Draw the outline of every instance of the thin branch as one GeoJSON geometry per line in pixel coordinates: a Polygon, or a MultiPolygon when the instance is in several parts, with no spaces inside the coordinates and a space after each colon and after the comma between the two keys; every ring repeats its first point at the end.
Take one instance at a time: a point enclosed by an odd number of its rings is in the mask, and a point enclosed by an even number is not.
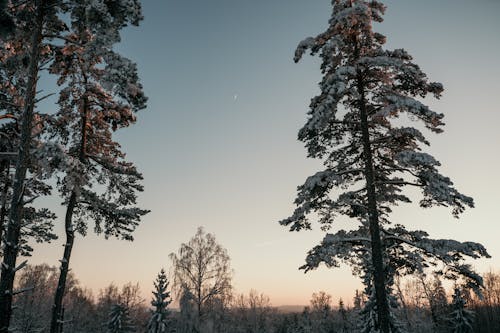
{"type": "Polygon", "coordinates": [[[378,181],[374,183],[377,185],[407,185],[419,187],[423,187],[424,186],[423,184],[415,183],[404,181],[378,181]]]}
{"type": "Polygon", "coordinates": [[[26,260],[21,263],[21,264],[14,268],[14,272],[16,272],[24,268],[27,264],[27,260],[26,260]]]}
{"type": "Polygon", "coordinates": [[[45,38],[56,39],[60,39],[67,42],[78,46],[82,46],[82,44],[67,37],[53,34],[44,34],[43,37],[45,38]]]}
{"type": "Polygon", "coordinates": [[[36,104],[41,101],[45,99],[54,95],[55,95],[55,93],[51,93],[49,94],[48,94],[40,98],[35,100],[34,103],[36,104]]]}
{"type": "Polygon", "coordinates": [[[17,290],[12,292],[13,297],[14,296],[25,292],[31,291],[35,289],[32,285],[31,287],[28,287],[17,290]]]}
{"type": "Polygon", "coordinates": [[[26,205],[31,203],[35,200],[41,196],[37,195],[35,196],[34,196],[31,198],[25,201],[24,201],[23,205],[26,205]]]}
{"type": "Polygon", "coordinates": [[[0,161],[7,160],[15,160],[17,157],[17,153],[11,152],[0,152],[0,161]]]}

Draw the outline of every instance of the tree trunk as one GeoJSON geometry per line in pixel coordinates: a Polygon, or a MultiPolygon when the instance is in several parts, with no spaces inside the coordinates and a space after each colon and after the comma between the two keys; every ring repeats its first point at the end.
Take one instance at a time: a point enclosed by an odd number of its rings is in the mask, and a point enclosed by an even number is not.
{"type": "MultiPolygon", "coordinates": [[[[53,304],[50,333],[57,333],[62,332],[63,310],[64,312],[63,303],[67,277],[69,270],[69,264],[75,237],[72,220],[74,209],[77,203],[77,199],[79,189],[75,187],[72,192],[69,199],[65,217],[65,224],[66,240],[63,257],[61,263],[60,274],[53,304]]],[[[81,163],[85,163],[86,154],[88,105],[85,95],[82,100],[81,141],[79,151],[79,159],[81,163]]]]}
{"type": "Polygon", "coordinates": [[[62,303],[64,295],[68,271],[69,271],[69,263],[74,241],[74,232],[72,222],[72,215],[77,201],[75,190],[71,193],[66,212],[65,221],[66,241],[64,249],[63,259],[61,261],[60,275],[59,277],[58,284],[55,295],[54,303],[52,311],[52,315],[50,331],[52,333],[58,333],[62,322],[62,303]]]}
{"type": "Polygon", "coordinates": [[[360,95],[360,103],[359,107],[360,113],[363,148],[363,154],[365,166],[365,173],[368,202],[368,208],[369,228],[371,239],[372,260],[373,268],[373,277],[375,290],[379,329],[384,333],[390,333],[390,315],[385,286],[385,276],[383,258],[383,248],[380,235],[379,218],[377,206],[375,184],[375,177],[373,165],[373,160],[370,141],[370,137],[368,125],[367,106],[365,95],[364,84],[360,74],[358,76],[358,91],[360,95]]]}
{"type": "Polygon", "coordinates": [[[9,175],[10,167],[10,161],[2,161],[1,165],[0,172],[4,173],[4,177],[3,182],[4,180],[2,191],[2,199],[0,211],[0,246],[1,248],[3,237],[4,228],[5,222],[5,218],[7,214],[7,200],[8,192],[10,185],[10,179],[9,175]]]}
{"type": "Polygon", "coordinates": [[[38,0],[36,3],[36,13],[32,35],[28,79],[26,90],[26,94],[22,119],[20,142],[18,150],[18,156],[13,187],[13,193],[11,202],[4,249],[4,256],[1,270],[0,285],[0,333],[8,333],[12,310],[12,300],[13,296],[12,292],[16,268],[16,263],[19,247],[19,238],[22,221],[23,199],[25,180],[29,162],[34,106],[40,51],[40,46],[42,39],[42,32],[45,13],[45,6],[46,0],[38,0]]]}

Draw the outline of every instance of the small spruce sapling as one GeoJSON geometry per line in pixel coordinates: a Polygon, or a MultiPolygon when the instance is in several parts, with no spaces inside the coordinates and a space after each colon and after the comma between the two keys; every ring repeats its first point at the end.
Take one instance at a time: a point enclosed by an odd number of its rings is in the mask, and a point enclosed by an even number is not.
{"type": "Polygon", "coordinates": [[[154,308],[152,315],[149,321],[148,326],[148,333],[165,333],[171,331],[170,324],[171,321],[170,316],[170,312],[167,308],[171,302],[170,290],[169,292],[168,289],[169,282],[165,273],[163,268],[158,275],[154,283],[155,290],[153,292],[154,297],[151,304],[154,308]]]}

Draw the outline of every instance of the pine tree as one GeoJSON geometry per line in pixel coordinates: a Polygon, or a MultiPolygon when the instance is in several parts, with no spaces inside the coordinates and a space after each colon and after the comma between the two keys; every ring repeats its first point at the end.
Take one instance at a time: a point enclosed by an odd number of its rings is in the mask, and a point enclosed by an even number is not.
{"type": "MultiPolygon", "coordinates": [[[[25,9],[12,9],[18,28],[15,35],[6,39],[0,46],[0,118],[2,122],[0,129],[0,244],[3,242],[7,224],[7,218],[13,193],[13,172],[14,163],[20,143],[20,138],[19,134],[28,74],[27,61],[29,54],[28,42],[31,36],[26,27],[32,22],[27,22],[26,16],[31,14],[32,8],[28,5],[25,9]]],[[[34,157],[29,159],[27,167],[27,175],[24,185],[22,216],[19,234],[18,251],[20,255],[29,256],[31,251],[28,241],[49,242],[57,237],[52,232],[55,215],[45,208],[36,208],[33,204],[36,198],[51,194],[51,188],[46,181],[51,175],[44,166],[45,160],[36,154],[37,150],[45,144],[42,136],[47,125],[48,117],[34,110],[33,115],[33,125],[30,143],[30,153],[34,157]]],[[[40,63],[47,61],[51,57],[44,52],[40,57],[40,63]]],[[[37,97],[38,101],[44,97],[37,97]]],[[[0,256],[4,252],[0,250],[0,256]]]]}
{"type": "Polygon", "coordinates": [[[111,333],[117,333],[136,332],[130,321],[129,310],[127,307],[121,304],[115,304],[112,308],[109,315],[109,320],[107,324],[108,332],[111,333]]]}
{"type": "Polygon", "coordinates": [[[62,86],[59,100],[60,110],[55,117],[52,133],[63,150],[61,159],[73,161],[68,165],[62,165],[62,175],[59,180],[59,190],[65,200],[66,210],[65,222],[66,242],[61,265],[61,273],[54,301],[54,308],[51,325],[51,333],[58,333],[58,323],[61,313],[65,287],[65,282],[76,232],[86,235],[89,220],[94,220],[96,233],[133,241],[132,233],[147,211],[136,207],[137,193],[144,189],[140,183],[142,177],[133,164],[124,160],[125,155],[117,142],[113,141],[113,132],[120,128],[126,127],[135,121],[134,113],[144,108],[146,101],[137,73],[136,65],[113,50],[113,46],[120,41],[119,30],[129,24],[137,25],[142,18],[140,2],[124,0],[103,4],[88,0],[75,2],[71,8],[71,26],[63,46],[55,51],[55,60],[50,68],[50,72],[59,76],[58,84],[62,86]],[[104,187],[102,191],[96,189],[104,187]]]}
{"type": "Polygon", "coordinates": [[[158,275],[156,280],[154,283],[155,290],[153,292],[154,297],[151,304],[154,308],[151,318],[148,324],[148,333],[162,333],[171,332],[170,323],[170,314],[167,308],[171,301],[170,291],[167,290],[169,283],[166,275],[163,268],[158,275]]]}
{"type": "MultiPolygon", "coordinates": [[[[384,236],[382,240],[386,251],[386,297],[391,310],[390,319],[393,331],[401,330],[401,325],[393,313],[399,305],[397,299],[397,293],[394,289],[395,277],[411,274],[422,274],[431,267],[435,268],[435,272],[444,278],[453,281],[461,280],[479,295],[481,294],[482,278],[472,270],[469,264],[464,263],[465,258],[478,258],[488,255],[485,249],[480,244],[469,242],[459,242],[450,240],[434,239],[429,239],[424,231],[408,231],[399,224],[391,228],[382,228],[384,236]]],[[[338,267],[342,262],[351,266],[354,274],[361,278],[365,286],[363,294],[357,293],[354,302],[359,311],[361,322],[357,323],[362,332],[371,332],[377,329],[377,306],[373,283],[368,230],[362,228],[348,232],[342,230],[334,234],[327,234],[321,244],[309,251],[305,264],[301,268],[307,271],[317,268],[321,262],[328,267],[338,267]],[[361,302],[362,296],[367,298],[365,302],[361,302]]]]}
{"type": "Polygon", "coordinates": [[[452,305],[453,310],[451,316],[450,321],[453,333],[469,333],[474,331],[472,326],[474,318],[474,313],[466,308],[466,302],[462,296],[461,288],[455,287],[453,296],[452,305]]]}
{"type": "Polygon", "coordinates": [[[379,1],[351,0],[332,0],[333,12],[327,30],[318,36],[305,39],[297,47],[294,61],[298,62],[307,50],[321,57],[323,78],[320,84],[321,93],[311,100],[308,123],[299,131],[299,139],[305,143],[309,157],[323,159],[324,169],[311,176],[298,188],[297,207],[292,216],[279,222],[294,231],[312,228],[308,215],[314,213],[323,229],[328,230],[339,214],[358,220],[358,229],[348,232],[342,230],[335,234],[328,234],[320,245],[310,252],[303,269],[314,269],[321,261],[330,266],[337,266],[340,260],[353,266],[355,273],[363,278],[369,299],[365,307],[365,318],[372,320],[372,329],[385,333],[398,331],[390,310],[395,302],[390,290],[395,271],[416,272],[428,265],[425,261],[443,261],[448,264],[448,276],[464,275],[477,287],[481,285],[481,278],[460,261],[464,255],[476,258],[489,255],[481,244],[443,240],[430,240],[423,231],[409,231],[399,224],[391,228],[389,217],[392,206],[412,201],[402,191],[409,186],[421,189],[423,196],[419,203],[421,207],[450,206],[455,218],[468,207],[473,207],[473,199],[456,191],[450,179],[440,174],[438,170],[440,163],[430,155],[420,150],[429,143],[417,128],[401,126],[394,120],[405,115],[408,119],[422,122],[427,129],[435,133],[442,133],[443,114],[435,112],[418,100],[429,95],[439,98],[443,90],[442,84],[429,81],[419,67],[412,62],[412,58],[404,49],[388,50],[383,49],[386,37],[372,30],[373,22],[381,22],[386,7],[379,1]],[[454,248],[462,251],[457,260],[453,259],[454,248]],[[335,189],[341,189],[345,191],[335,197],[335,189]]]}
{"type": "MultiPolygon", "coordinates": [[[[15,10],[13,21],[15,25],[15,32],[9,35],[16,41],[19,36],[25,37],[20,40],[28,46],[27,57],[24,61],[27,65],[26,80],[22,95],[22,104],[23,110],[19,118],[20,127],[19,142],[17,147],[14,179],[12,183],[12,192],[6,229],[0,281],[0,332],[4,333],[8,331],[12,310],[13,287],[15,275],[17,270],[16,263],[20,248],[21,231],[23,223],[23,207],[32,199],[25,200],[26,178],[30,163],[33,130],[35,129],[35,121],[36,87],[40,66],[44,60],[43,55],[50,49],[50,45],[43,45],[43,39],[46,32],[57,34],[64,28],[64,23],[57,17],[61,11],[61,6],[53,0],[34,0],[25,2],[21,5],[13,6],[15,10]]],[[[11,45],[10,41],[1,43],[3,48],[11,45]]],[[[5,1],[1,4],[5,10],[5,1]]]]}

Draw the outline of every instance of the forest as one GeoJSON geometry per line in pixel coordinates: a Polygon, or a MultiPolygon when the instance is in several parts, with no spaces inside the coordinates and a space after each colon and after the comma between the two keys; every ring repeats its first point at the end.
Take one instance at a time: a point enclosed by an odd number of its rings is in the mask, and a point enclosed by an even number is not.
{"type": "MultiPolygon", "coordinates": [[[[197,317],[197,306],[192,298],[172,307],[172,288],[163,270],[149,287],[154,290],[150,299],[144,299],[138,284],[130,283],[120,286],[112,284],[100,290],[96,295],[80,284],[75,276],[70,273],[65,300],[63,328],[65,332],[167,332],[192,333],[197,317]],[[162,330],[153,331],[151,324],[159,317],[165,326],[162,330]]],[[[272,306],[269,297],[253,289],[247,294],[236,294],[229,283],[223,292],[202,303],[201,332],[267,333],[338,333],[358,332],[362,310],[366,302],[366,296],[357,289],[351,300],[336,299],[322,291],[312,294],[309,304],[300,311],[272,306]]],[[[467,304],[467,309],[451,290],[446,290],[438,276],[429,277],[422,275],[396,282],[397,299],[401,306],[397,311],[401,332],[444,333],[453,331],[456,317],[462,311],[470,318],[473,332],[493,333],[500,331],[500,274],[488,271],[484,276],[484,293],[481,299],[470,293],[462,295],[467,304]]],[[[13,324],[16,332],[43,332],[50,318],[52,297],[57,284],[57,268],[46,265],[29,266],[20,273],[16,288],[28,290],[16,297],[13,324]]],[[[212,280],[206,280],[202,285],[208,291],[214,285],[212,280]]]]}
{"type": "Polygon", "coordinates": [[[298,139],[305,148],[307,157],[318,162],[316,171],[298,186],[291,214],[275,223],[293,233],[319,228],[324,233],[321,242],[308,251],[300,270],[307,273],[323,266],[333,269],[346,265],[364,286],[347,301],[319,290],[311,295],[310,304],[295,312],[272,305],[270,297],[255,290],[243,295],[235,291],[229,251],[201,226],[193,237],[167,256],[170,264],[151,277],[151,299],[146,299],[138,283],[110,284],[97,292],[83,285],[72,271],[72,255],[88,234],[132,242],[136,231],[151,211],[143,206],[138,197],[148,190],[144,185],[144,175],[128,156],[120,140],[149,106],[138,65],[120,51],[123,30],[138,27],[144,19],[141,0],[0,0],[0,259],[0,333],[70,332],[227,333],[329,333],[340,332],[383,333],[435,333],[500,332],[500,274],[494,271],[480,272],[472,265],[474,260],[492,258],[485,246],[477,242],[431,237],[430,232],[414,228],[392,214],[401,205],[412,205],[421,209],[440,207],[457,219],[476,205],[474,199],[458,190],[459,184],[441,172],[448,170],[432,154],[431,141],[444,131],[445,115],[428,104],[443,97],[444,85],[431,80],[404,48],[389,49],[386,45],[388,37],[376,31],[376,23],[383,23],[386,5],[376,0],[332,0],[326,30],[299,42],[292,60],[297,64],[308,54],[316,60],[321,74],[317,95],[312,97],[303,127],[298,131],[298,139]],[[64,242],[58,266],[28,263],[37,243],[53,243],[58,239],[64,242]],[[63,214],[44,204],[43,198],[53,198],[62,204],[63,214]],[[42,86],[47,76],[53,80],[55,88],[42,86]],[[339,228],[337,222],[349,221],[348,227],[339,228]]]}

